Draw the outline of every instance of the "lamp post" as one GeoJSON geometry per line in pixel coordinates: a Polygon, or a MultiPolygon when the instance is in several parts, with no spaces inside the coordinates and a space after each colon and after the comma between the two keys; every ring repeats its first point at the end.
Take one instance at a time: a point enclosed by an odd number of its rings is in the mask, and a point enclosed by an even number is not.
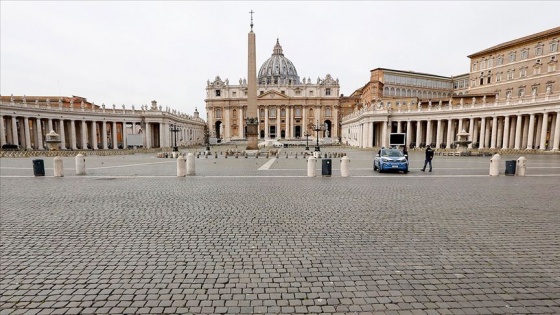
{"type": "Polygon", "coordinates": [[[316,152],[320,152],[319,141],[319,131],[325,130],[324,129],[324,127],[320,125],[319,124],[317,119],[317,123],[314,127],[313,130],[317,132],[316,145],[315,150],[316,152]]]}
{"type": "Polygon", "coordinates": [[[174,144],[172,150],[174,152],[178,152],[177,141],[177,132],[181,131],[181,128],[178,126],[174,124],[171,124],[169,128],[170,132],[174,133],[174,144]]]}
{"type": "Polygon", "coordinates": [[[306,131],[305,135],[303,136],[306,136],[306,145],[305,150],[308,151],[309,151],[309,147],[308,140],[310,139],[308,139],[310,135],[309,132],[306,131]]]}

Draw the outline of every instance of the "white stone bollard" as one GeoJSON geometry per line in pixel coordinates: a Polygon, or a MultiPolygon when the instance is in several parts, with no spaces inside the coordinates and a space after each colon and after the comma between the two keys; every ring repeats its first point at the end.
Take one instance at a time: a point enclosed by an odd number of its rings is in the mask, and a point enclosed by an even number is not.
{"type": "Polygon", "coordinates": [[[57,156],[54,159],[54,176],[57,177],[63,177],[63,161],[61,157],[57,156]]]}
{"type": "Polygon", "coordinates": [[[75,156],[76,168],[76,175],[86,175],[85,164],[85,159],[84,155],[80,154],[79,154],[75,156]]]}
{"type": "Polygon", "coordinates": [[[315,177],[315,169],[317,160],[316,158],[311,156],[311,157],[308,158],[308,177],[315,177]]]}
{"type": "Polygon", "coordinates": [[[185,158],[182,156],[181,156],[177,158],[177,177],[182,177],[186,176],[186,169],[185,158]]]}
{"type": "Polygon", "coordinates": [[[349,167],[350,159],[346,156],[341,159],[341,177],[348,177],[350,173],[349,171],[349,167]]]}
{"type": "Polygon", "coordinates": [[[194,176],[195,174],[195,161],[193,153],[188,153],[186,161],[187,173],[188,176],[194,176]]]}
{"type": "Polygon", "coordinates": [[[173,158],[177,158],[178,156],[178,152],[173,152],[172,155],[173,158]]]}
{"type": "Polygon", "coordinates": [[[524,157],[520,157],[517,159],[516,166],[516,176],[525,176],[526,172],[526,167],[527,159],[524,157]]]}
{"type": "Polygon", "coordinates": [[[499,176],[499,165],[501,158],[499,154],[496,154],[491,158],[490,163],[490,168],[489,175],[492,176],[499,176]]]}

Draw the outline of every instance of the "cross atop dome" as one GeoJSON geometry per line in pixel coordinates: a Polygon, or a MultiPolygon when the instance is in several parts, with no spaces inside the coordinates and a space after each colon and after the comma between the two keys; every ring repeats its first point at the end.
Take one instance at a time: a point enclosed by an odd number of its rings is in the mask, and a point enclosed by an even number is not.
{"type": "Polygon", "coordinates": [[[251,11],[249,12],[251,15],[251,22],[250,26],[251,28],[251,32],[253,29],[253,24],[254,26],[253,21],[253,13],[255,13],[251,8],[251,11]]]}

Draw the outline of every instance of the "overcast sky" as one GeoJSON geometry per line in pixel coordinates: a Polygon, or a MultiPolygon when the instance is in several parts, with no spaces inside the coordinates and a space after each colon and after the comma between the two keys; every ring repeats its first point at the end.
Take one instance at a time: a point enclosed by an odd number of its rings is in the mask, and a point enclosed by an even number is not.
{"type": "Polygon", "coordinates": [[[212,80],[218,75],[234,84],[247,76],[247,34],[250,29],[250,10],[254,10],[254,27],[257,43],[257,68],[270,57],[277,37],[282,45],[285,56],[293,62],[301,78],[311,77],[312,81],[329,73],[340,81],[341,93],[348,95],[369,81],[369,70],[380,67],[449,76],[468,72],[469,64],[468,55],[500,43],[559,26],[560,2],[512,1],[483,2],[369,1],[256,2],[180,1],[2,1],[0,5],[1,18],[0,95],[75,95],[85,97],[96,104],[138,106],[157,100],[158,104],[191,114],[196,106],[205,118],[205,89],[207,80],[212,80]]]}

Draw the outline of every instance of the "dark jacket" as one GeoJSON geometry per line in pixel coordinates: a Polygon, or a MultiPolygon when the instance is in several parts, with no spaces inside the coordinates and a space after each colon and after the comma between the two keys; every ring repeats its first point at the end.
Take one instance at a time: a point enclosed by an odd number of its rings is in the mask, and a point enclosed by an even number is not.
{"type": "Polygon", "coordinates": [[[429,148],[426,148],[425,154],[426,160],[431,160],[433,158],[434,154],[433,148],[432,150],[430,146],[429,148]]]}

